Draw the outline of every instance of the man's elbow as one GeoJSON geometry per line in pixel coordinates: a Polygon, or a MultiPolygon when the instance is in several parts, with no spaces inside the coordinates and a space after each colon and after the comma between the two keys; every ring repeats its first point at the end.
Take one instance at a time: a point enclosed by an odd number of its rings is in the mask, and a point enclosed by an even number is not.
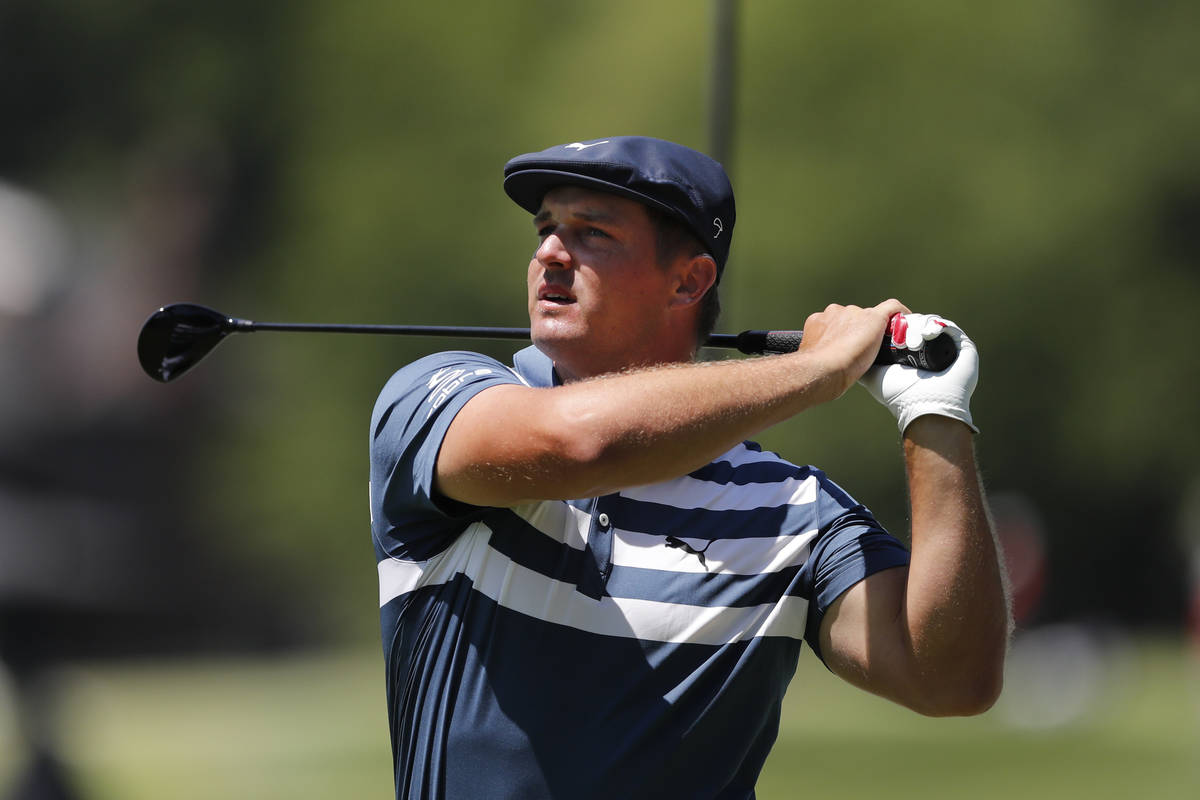
{"type": "Polygon", "coordinates": [[[923,712],[930,716],[938,716],[942,717],[955,716],[962,717],[979,715],[989,710],[998,701],[1003,685],[1002,673],[993,679],[988,676],[968,682],[963,686],[939,699],[939,702],[931,712],[923,712]]]}
{"type": "Polygon", "coordinates": [[[971,716],[982,714],[991,708],[999,698],[1003,687],[1004,673],[1004,658],[1000,657],[980,665],[956,670],[951,674],[928,680],[924,691],[918,692],[917,702],[909,703],[909,707],[921,714],[932,717],[971,716]]]}

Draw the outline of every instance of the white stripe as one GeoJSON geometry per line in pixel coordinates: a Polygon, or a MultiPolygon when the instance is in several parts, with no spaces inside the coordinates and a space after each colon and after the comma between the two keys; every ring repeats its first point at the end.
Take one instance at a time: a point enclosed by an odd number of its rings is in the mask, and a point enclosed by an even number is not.
{"type": "Polygon", "coordinates": [[[576,591],[574,585],[548,578],[516,563],[489,546],[491,530],[481,522],[471,525],[447,551],[425,563],[405,562],[387,559],[379,563],[381,604],[421,586],[442,585],[460,573],[471,579],[475,589],[504,607],[538,619],[591,633],[650,641],[719,645],[761,636],[785,636],[798,639],[803,636],[807,617],[808,600],[786,595],[777,602],[744,608],[708,607],[649,600],[605,597],[598,602],[576,591]]]}
{"type": "Polygon", "coordinates": [[[708,540],[677,536],[696,550],[704,552],[704,564],[697,556],[682,549],[668,547],[663,536],[643,533],[614,528],[612,559],[613,565],[686,573],[719,573],[751,576],[776,572],[788,567],[800,565],[808,558],[811,543],[818,533],[816,529],[790,536],[708,540]]]}
{"type": "Polygon", "coordinates": [[[422,563],[402,561],[390,558],[386,558],[377,563],[379,579],[380,603],[381,608],[392,599],[415,590],[420,586],[423,573],[422,563]]]}
{"type": "Polygon", "coordinates": [[[715,511],[744,511],[788,505],[805,505],[815,502],[818,490],[818,481],[813,475],[803,479],[791,478],[771,483],[741,485],[714,483],[685,476],[681,478],[657,484],[623,490],[620,495],[634,500],[661,504],[683,509],[701,509],[715,511]]]}
{"type": "Polygon", "coordinates": [[[776,463],[793,466],[776,454],[771,452],[754,450],[743,444],[739,444],[719,457],[714,461],[727,463],[734,467],[757,463],[776,463]]]}
{"type": "Polygon", "coordinates": [[[590,514],[562,501],[534,501],[511,508],[512,512],[518,515],[534,528],[555,541],[581,550],[586,547],[591,521],[590,514]]]}
{"type": "Polygon", "coordinates": [[[479,551],[491,552],[488,542],[492,531],[481,522],[475,522],[459,535],[453,544],[441,553],[424,562],[405,561],[389,558],[377,563],[380,582],[380,607],[393,599],[423,586],[444,584],[461,572],[469,576],[473,574],[470,567],[471,559],[481,558],[479,551]]]}

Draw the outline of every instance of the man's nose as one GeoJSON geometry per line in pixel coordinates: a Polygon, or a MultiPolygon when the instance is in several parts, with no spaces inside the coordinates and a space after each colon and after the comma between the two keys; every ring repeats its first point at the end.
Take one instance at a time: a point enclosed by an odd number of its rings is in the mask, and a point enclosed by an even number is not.
{"type": "Polygon", "coordinates": [[[544,266],[548,268],[552,267],[567,268],[571,266],[572,260],[570,252],[561,237],[556,233],[551,233],[542,240],[535,254],[535,258],[544,266]]]}

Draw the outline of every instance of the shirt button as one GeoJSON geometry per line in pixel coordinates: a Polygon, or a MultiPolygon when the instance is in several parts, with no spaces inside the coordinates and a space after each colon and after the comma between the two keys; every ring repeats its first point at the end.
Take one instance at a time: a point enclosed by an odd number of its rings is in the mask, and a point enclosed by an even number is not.
{"type": "Polygon", "coordinates": [[[597,519],[599,526],[606,528],[609,526],[610,522],[608,515],[605,513],[600,513],[597,519]]]}

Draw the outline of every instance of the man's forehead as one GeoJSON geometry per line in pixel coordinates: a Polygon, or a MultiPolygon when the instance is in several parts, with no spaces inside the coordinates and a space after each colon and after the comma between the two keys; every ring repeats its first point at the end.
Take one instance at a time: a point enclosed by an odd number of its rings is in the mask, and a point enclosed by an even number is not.
{"type": "Polygon", "coordinates": [[[551,218],[568,216],[597,221],[602,220],[617,221],[644,216],[645,210],[643,205],[634,200],[609,193],[571,185],[562,185],[550,189],[544,196],[539,210],[534,219],[535,223],[551,218]]]}

